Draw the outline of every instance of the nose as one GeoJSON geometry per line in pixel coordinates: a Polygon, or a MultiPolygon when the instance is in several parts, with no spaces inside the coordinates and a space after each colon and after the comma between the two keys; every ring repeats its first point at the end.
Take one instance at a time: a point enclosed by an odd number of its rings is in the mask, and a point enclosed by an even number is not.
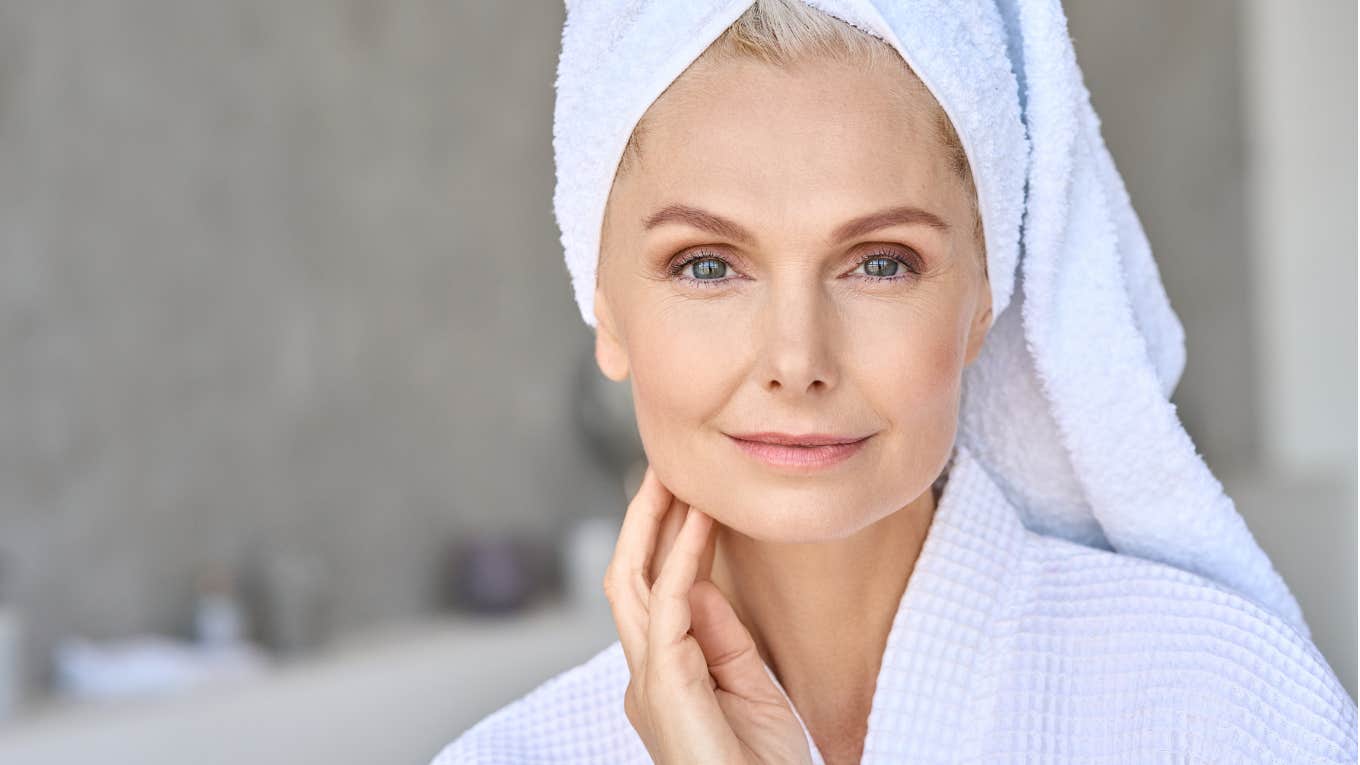
{"type": "Polygon", "coordinates": [[[760,372],[765,389],[773,393],[800,394],[828,390],[836,384],[836,371],[834,354],[836,329],[838,323],[834,305],[820,285],[815,284],[785,285],[773,288],[763,306],[756,337],[751,338],[756,344],[761,359],[760,372]]]}

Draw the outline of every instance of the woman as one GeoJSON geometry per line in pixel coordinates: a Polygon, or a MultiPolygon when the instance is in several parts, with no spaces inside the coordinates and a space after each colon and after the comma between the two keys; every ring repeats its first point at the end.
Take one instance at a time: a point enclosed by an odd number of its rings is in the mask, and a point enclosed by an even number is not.
{"type": "Polygon", "coordinates": [[[480,722],[441,752],[436,762],[957,762],[1068,761],[1355,762],[1356,708],[1311,642],[1297,604],[1186,437],[1167,399],[1184,365],[1182,335],[1088,104],[1057,0],[956,3],[850,0],[616,4],[569,1],[554,138],[559,170],[556,209],[583,319],[596,328],[598,366],[610,379],[630,382],[650,467],[627,512],[605,584],[621,640],[480,722]]]}

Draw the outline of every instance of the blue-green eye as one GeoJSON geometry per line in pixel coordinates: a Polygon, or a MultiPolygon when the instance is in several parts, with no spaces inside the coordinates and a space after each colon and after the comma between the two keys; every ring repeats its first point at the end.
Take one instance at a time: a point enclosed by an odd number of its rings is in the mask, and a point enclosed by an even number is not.
{"type": "Polygon", "coordinates": [[[693,269],[691,272],[697,279],[706,280],[720,278],[726,273],[727,264],[720,260],[710,257],[706,257],[692,262],[693,269]]]}
{"type": "Polygon", "coordinates": [[[864,261],[865,273],[871,276],[882,277],[891,277],[896,273],[900,264],[897,260],[891,258],[881,257],[873,257],[864,261]]]}
{"type": "Polygon", "coordinates": [[[869,253],[859,260],[856,271],[862,265],[864,277],[871,281],[890,282],[902,280],[919,274],[919,270],[910,262],[902,257],[889,252],[878,251],[869,253]]]}
{"type": "Polygon", "coordinates": [[[732,280],[724,278],[727,274],[729,266],[726,260],[710,253],[700,252],[672,266],[669,271],[672,276],[701,287],[718,287],[732,280]]]}

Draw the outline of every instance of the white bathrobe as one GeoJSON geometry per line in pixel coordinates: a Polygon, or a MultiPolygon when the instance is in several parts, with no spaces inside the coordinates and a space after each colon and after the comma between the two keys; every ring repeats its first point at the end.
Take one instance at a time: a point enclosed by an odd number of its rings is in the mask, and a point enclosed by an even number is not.
{"type": "MultiPolygon", "coordinates": [[[[934,519],[897,611],[879,670],[863,752],[862,763],[1155,763],[1357,763],[1357,708],[1310,640],[1264,606],[1214,581],[1172,566],[1029,531],[985,468],[966,447],[958,444],[934,519]]],[[[502,765],[540,763],[651,763],[643,743],[625,716],[623,700],[630,672],[617,640],[585,663],[569,669],[480,721],[441,751],[431,765],[502,765]]],[[[814,763],[822,760],[809,734],[814,763]]]]}

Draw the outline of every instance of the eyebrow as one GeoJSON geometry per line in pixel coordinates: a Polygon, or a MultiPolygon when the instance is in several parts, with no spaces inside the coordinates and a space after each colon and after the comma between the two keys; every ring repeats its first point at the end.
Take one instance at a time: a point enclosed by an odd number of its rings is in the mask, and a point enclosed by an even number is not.
{"type": "Polygon", "coordinates": [[[644,229],[649,230],[667,223],[681,223],[726,238],[738,241],[749,245],[754,243],[755,237],[746,229],[733,221],[696,207],[682,204],[671,204],[657,211],[644,220],[644,229]]]}
{"type": "MultiPolygon", "coordinates": [[[[831,242],[840,242],[895,225],[924,225],[942,232],[949,232],[950,226],[941,217],[929,211],[908,205],[901,205],[888,208],[849,220],[833,231],[831,242]]],[[[667,223],[680,223],[749,245],[755,242],[755,236],[734,221],[696,207],[682,204],[671,204],[655,212],[644,220],[644,228],[648,230],[667,223]]]]}

